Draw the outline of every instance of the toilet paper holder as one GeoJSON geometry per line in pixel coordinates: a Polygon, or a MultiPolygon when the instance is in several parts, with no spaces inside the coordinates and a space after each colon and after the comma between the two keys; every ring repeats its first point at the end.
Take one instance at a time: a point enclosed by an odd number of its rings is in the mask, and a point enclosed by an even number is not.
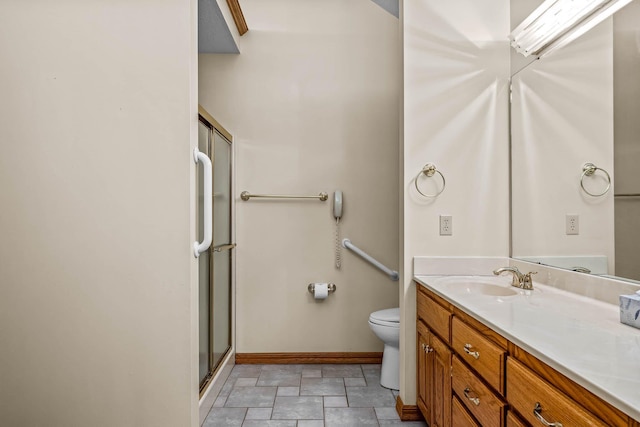
{"type": "MultiPolygon", "coordinates": [[[[328,290],[329,294],[330,294],[336,291],[336,285],[332,283],[329,283],[328,286],[328,290]]],[[[315,289],[315,285],[314,283],[310,283],[308,286],[308,291],[312,294],[314,294],[315,289]]]]}

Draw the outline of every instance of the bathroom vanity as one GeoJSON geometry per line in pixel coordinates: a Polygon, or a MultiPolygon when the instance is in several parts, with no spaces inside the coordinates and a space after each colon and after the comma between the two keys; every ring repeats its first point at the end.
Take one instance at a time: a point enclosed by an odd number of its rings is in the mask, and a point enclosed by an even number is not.
{"type": "Polygon", "coordinates": [[[616,306],[536,283],[532,292],[510,286],[508,278],[479,276],[417,276],[417,406],[431,427],[456,426],[609,426],[640,427],[640,342],[640,331],[618,323],[616,306]]]}

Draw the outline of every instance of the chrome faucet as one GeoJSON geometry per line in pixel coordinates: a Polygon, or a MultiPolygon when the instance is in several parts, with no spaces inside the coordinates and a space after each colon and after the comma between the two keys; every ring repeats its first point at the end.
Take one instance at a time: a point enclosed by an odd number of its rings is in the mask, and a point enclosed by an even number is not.
{"type": "Polygon", "coordinates": [[[507,272],[512,273],[513,276],[511,285],[522,289],[529,290],[533,290],[533,282],[531,276],[532,274],[536,274],[538,272],[530,272],[526,274],[522,274],[517,267],[503,267],[497,269],[493,271],[493,274],[498,275],[506,271],[507,272]]]}

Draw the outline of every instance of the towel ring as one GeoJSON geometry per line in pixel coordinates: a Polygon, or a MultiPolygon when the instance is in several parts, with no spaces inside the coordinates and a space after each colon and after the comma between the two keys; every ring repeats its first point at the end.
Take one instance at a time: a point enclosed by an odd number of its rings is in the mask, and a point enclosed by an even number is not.
{"type": "Polygon", "coordinates": [[[430,198],[438,197],[444,190],[446,185],[446,181],[444,175],[437,169],[435,165],[431,163],[427,163],[422,169],[416,176],[414,180],[415,188],[422,196],[430,198]],[[441,189],[435,194],[426,194],[421,191],[418,185],[418,179],[422,173],[428,177],[433,177],[437,172],[441,176],[443,184],[441,189]]]}
{"type": "Polygon", "coordinates": [[[595,197],[599,197],[605,195],[609,190],[611,186],[611,178],[608,172],[605,170],[596,166],[592,163],[585,163],[582,168],[583,172],[581,176],[580,183],[583,191],[589,195],[595,197]],[[584,184],[584,180],[585,176],[590,176],[594,175],[597,170],[601,170],[606,176],[608,181],[607,186],[603,192],[598,194],[591,193],[585,188],[584,184]]]}

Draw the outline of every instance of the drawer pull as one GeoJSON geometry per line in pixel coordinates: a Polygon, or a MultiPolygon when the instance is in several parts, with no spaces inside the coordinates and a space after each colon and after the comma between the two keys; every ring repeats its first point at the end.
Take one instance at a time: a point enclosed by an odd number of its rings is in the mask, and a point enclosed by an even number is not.
{"type": "Polygon", "coordinates": [[[536,402],[533,412],[534,416],[544,425],[548,427],[563,427],[563,425],[559,422],[549,422],[542,416],[541,411],[542,413],[542,408],[539,402],[536,402]]]}
{"type": "Polygon", "coordinates": [[[471,351],[472,345],[470,344],[466,344],[465,343],[464,348],[465,353],[475,358],[475,359],[479,359],[480,355],[480,353],[476,351],[471,351]]]}
{"type": "MultiPolygon", "coordinates": [[[[469,395],[470,391],[471,391],[469,387],[468,387],[464,389],[464,396],[470,401],[477,406],[480,404],[480,399],[477,397],[473,397],[469,395]]],[[[563,426],[558,426],[561,427],[563,426]]]]}
{"type": "Polygon", "coordinates": [[[423,348],[424,352],[428,354],[434,351],[434,349],[429,345],[424,345],[423,343],[423,348]]]}

